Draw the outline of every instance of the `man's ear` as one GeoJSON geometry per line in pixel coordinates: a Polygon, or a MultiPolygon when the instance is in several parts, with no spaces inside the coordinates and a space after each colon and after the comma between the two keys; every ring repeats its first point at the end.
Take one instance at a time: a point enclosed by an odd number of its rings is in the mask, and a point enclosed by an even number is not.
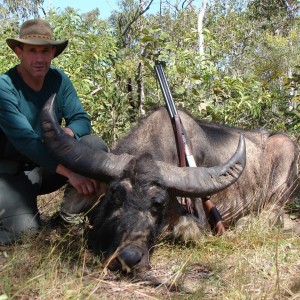
{"type": "Polygon", "coordinates": [[[20,56],[22,53],[22,49],[20,47],[16,46],[14,50],[14,51],[18,57],[19,59],[20,57],[20,56]]]}

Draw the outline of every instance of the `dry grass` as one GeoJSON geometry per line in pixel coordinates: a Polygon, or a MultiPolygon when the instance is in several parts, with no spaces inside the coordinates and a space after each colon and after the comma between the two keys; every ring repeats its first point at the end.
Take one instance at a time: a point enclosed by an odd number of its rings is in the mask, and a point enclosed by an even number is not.
{"type": "Polygon", "coordinates": [[[109,272],[101,263],[100,259],[92,255],[85,247],[83,229],[79,226],[48,226],[50,217],[58,208],[59,199],[62,195],[58,192],[45,197],[41,197],[39,201],[43,218],[47,222],[39,235],[33,238],[24,238],[23,243],[10,246],[0,246],[0,300],[7,299],[141,299],[264,299],[300,299],[300,240],[298,236],[281,228],[269,228],[265,225],[264,218],[252,218],[248,225],[241,231],[233,230],[220,237],[208,236],[203,236],[201,241],[194,244],[174,244],[163,237],[155,247],[151,261],[152,269],[145,273],[126,276],[122,274],[109,272]]]}

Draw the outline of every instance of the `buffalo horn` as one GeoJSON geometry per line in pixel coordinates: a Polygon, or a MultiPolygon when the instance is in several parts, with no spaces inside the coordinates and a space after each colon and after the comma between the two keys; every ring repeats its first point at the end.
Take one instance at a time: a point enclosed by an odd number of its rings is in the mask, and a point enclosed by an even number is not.
{"type": "Polygon", "coordinates": [[[164,185],[171,190],[173,190],[176,195],[188,197],[201,197],[214,194],[226,188],[235,182],[236,182],[242,173],[246,164],[246,149],[244,137],[240,136],[238,147],[233,156],[226,162],[220,166],[208,167],[179,167],[160,162],[155,162],[156,166],[160,171],[161,177],[164,185]]]}
{"type": "Polygon", "coordinates": [[[118,176],[130,162],[133,157],[127,154],[117,155],[103,151],[96,151],[86,144],[78,142],[77,140],[65,133],[58,123],[54,111],[54,101],[57,94],[53,94],[47,101],[44,106],[41,113],[41,119],[44,140],[49,150],[60,163],[77,173],[90,177],[104,181],[108,181],[118,176]]]}

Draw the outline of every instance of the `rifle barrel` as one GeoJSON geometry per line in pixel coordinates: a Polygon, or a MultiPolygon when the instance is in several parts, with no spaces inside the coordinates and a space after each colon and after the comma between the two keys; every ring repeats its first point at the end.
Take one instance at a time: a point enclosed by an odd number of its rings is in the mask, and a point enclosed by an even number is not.
{"type": "Polygon", "coordinates": [[[173,119],[176,114],[177,116],[177,110],[168,84],[162,67],[160,64],[156,64],[155,67],[154,66],[158,79],[167,107],[167,109],[170,115],[171,119],[173,119]]]}

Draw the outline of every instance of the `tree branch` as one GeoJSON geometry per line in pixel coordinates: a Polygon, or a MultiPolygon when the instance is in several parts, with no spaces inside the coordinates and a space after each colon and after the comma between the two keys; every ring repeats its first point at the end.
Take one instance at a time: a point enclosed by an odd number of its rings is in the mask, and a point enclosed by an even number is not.
{"type": "Polygon", "coordinates": [[[150,0],[150,1],[144,10],[140,11],[140,8],[138,9],[137,10],[134,17],[132,21],[128,23],[125,29],[122,34],[122,36],[125,36],[130,29],[133,23],[137,21],[138,18],[142,15],[149,9],[151,5],[154,0],[150,0]]]}

